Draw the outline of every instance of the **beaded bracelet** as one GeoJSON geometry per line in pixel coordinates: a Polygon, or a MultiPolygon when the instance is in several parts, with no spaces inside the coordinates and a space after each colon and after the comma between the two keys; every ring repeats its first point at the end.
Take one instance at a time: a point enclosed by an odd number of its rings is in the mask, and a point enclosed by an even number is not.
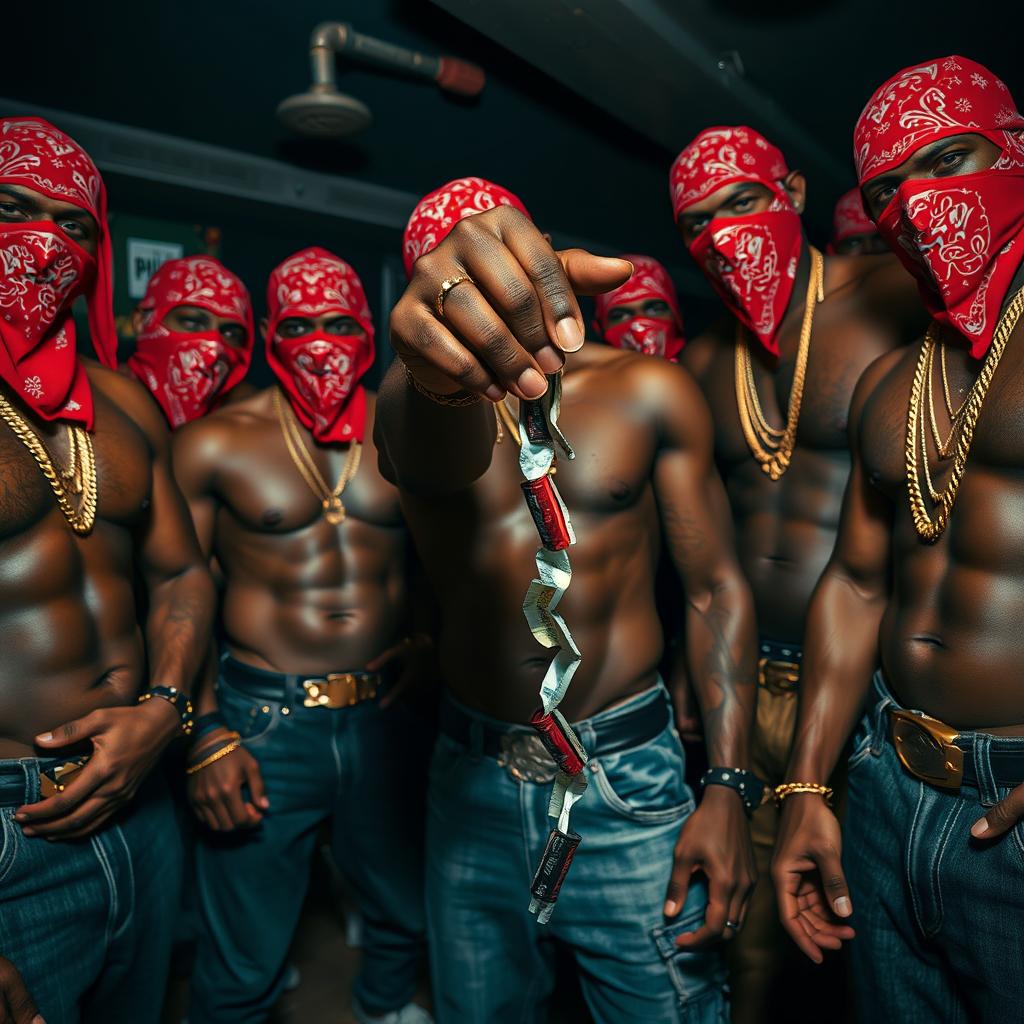
{"type": "Polygon", "coordinates": [[[802,793],[809,793],[822,796],[829,807],[833,807],[834,793],[832,788],[822,784],[803,782],[785,783],[775,787],[774,796],[776,804],[780,806],[786,798],[792,795],[802,793]]]}

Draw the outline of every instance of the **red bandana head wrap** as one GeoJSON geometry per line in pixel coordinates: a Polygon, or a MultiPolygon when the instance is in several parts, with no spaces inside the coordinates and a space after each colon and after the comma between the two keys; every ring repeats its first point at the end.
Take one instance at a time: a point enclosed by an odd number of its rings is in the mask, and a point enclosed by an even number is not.
{"type": "Polygon", "coordinates": [[[836,204],[834,211],[832,236],[827,249],[831,253],[835,251],[833,246],[852,237],[877,234],[877,228],[865,211],[860,187],[854,187],[842,195],[836,204]]]}
{"type": "Polygon", "coordinates": [[[901,165],[918,149],[946,137],[968,133],[981,135],[1003,150],[993,167],[976,173],[904,181],[878,220],[878,231],[917,280],[923,300],[934,318],[964,334],[974,358],[982,357],[990,345],[1004,298],[1022,260],[1024,221],[1024,122],[1005,84],[983,66],[964,57],[952,56],[904,69],[877,90],[861,113],[854,132],[854,154],[861,185],[901,165]]]}
{"type": "Polygon", "coordinates": [[[374,362],[374,329],[366,296],[358,275],[349,264],[322,248],[312,246],[289,257],[271,273],[267,291],[268,322],[267,335],[267,359],[300,422],[313,433],[315,440],[325,443],[362,442],[365,433],[366,391],[358,382],[374,362]],[[289,317],[316,318],[328,313],[354,318],[364,333],[353,335],[332,334],[319,330],[293,338],[278,338],[278,326],[289,317]]]}
{"type": "Polygon", "coordinates": [[[490,210],[500,205],[512,206],[528,217],[530,216],[524,205],[516,195],[498,185],[481,178],[469,177],[454,180],[426,195],[417,205],[410,217],[404,233],[402,255],[407,276],[411,277],[413,266],[417,259],[436,248],[458,222],[467,217],[490,210]]]}
{"type": "Polygon", "coordinates": [[[93,426],[93,399],[86,372],[77,355],[72,305],[78,295],[87,295],[91,341],[102,364],[115,368],[117,344],[112,307],[111,248],[107,222],[106,195],[102,179],[88,154],[64,132],[36,116],[0,118],[0,183],[28,188],[44,196],[88,211],[96,221],[98,234],[95,256],[89,254],[51,221],[0,223],[0,377],[27,406],[46,420],[65,419],[93,426]]]}
{"type": "Polygon", "coordinates": [[[619,258],[632,262],[635,272],[624,284],[610,292],[595,297],[595,314],[594,327],[609,345],[675,361],[685,343],[682,318],[674,285],[665,268],[652,257],[636,254],[626,254],[619,258]],[[638,314],[610,327],[607,321],[610,310],[616,306],[647,300],[661,300],[670,307],[671,317],[664,319],[638,314]]]}
{"type": "Polygon", "coordinates": [[[759,213],[713,220],[689,246],[689,251],[729,309],[752,332],[771,353],[778,354],[777,333],[792,292],[802,244],[801,222],[781,182],[789,173],[783,154],[749,126],[717,127],[704,130],[679,154],[670,171],[670,192],[676,218],[689,207],[726,186],[737,182],[756,182],[768,188],[774,196],[768,209],[759,213]]]}
{"type": "Polygon", "coordinates": [[[200,255],[169,260],[152,275],[140,306],[146,317],[136,341],[136,352],[127,360],[132,372],[153,394],[173,429],[205,414],[244,378],[251,361],[254,329],[252,306],[248,292],[241,280],[214,258],[200,255]],[[177,306],[193,306],[207,310],[216,316],[239,322],[245,326],[246,338],[241,348],[229,345],[218,330],[195,332],[174,331],[163,324],[164,317],[177,306]]]}

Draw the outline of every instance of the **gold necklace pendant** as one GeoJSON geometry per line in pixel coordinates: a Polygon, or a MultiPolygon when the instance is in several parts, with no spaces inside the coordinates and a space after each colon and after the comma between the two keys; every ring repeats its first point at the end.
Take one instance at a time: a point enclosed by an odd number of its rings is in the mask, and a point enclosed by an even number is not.
{"type": "Polygon", "coordinates": [[[324,517],[327,522],[332,525],[340,525],[344,520],[346,516],[346,509],[339,496],[333,494],[328,498],[323,499],[324,517]]]}
{"type": "Polygon", "coordinates": [[[806,372],[815,308],[824,298],[823,284],[824,262],[821,253],[810,245],[811,267],[793,381],[790,392],[786,425],[783,429],[772,427],[767,421],[757,393],[750,350],[741,324],[737,321],[734,368],[737,408],[742,429],[749,449],[763,472],[777,482],[788,469],[793,454],[806,377],[806,372]]]}
{"type": "Polygon", "coordinates": [[[956,443],[949,478],[941,491],[936,489],[932,480],[925,437],[927,432],[925,386],[930,399],[932,384],[930,371],[934,360],[934,349],[937,343],[936,324],[931,325],[922,341],[909,397],[905,446],[905,462],[909,503],[916,531],[921,539],[930,543],[935,542],[947,528],[964,474],[979,416],[986,396],[1006,345],[1024,310],[1024,287],[1014,295],[1001,317],[994,333],[992,342],[978,375],[957,415],[956,443]],[[918,461],[919,455],[923,463],[923,474],[934,509],[929,511],[922,491],[918,461]]]}

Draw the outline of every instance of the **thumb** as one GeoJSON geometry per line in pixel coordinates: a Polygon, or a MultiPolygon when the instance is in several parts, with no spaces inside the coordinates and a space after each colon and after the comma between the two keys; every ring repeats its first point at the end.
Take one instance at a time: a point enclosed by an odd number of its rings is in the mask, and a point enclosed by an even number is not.
{"type": "Polygon", "coordinates": [[[1013,828],[1024,814],[1024,784],[1012,790],[1004,799],[992,806],[982,818],[975,822],[971,829],[971,835],[975,838],[988,840],[997,838],[1013,828]]]}
{"type": "Polygon", "coordinates": [[[245,773],[253,804],[263,810],[267,810],[270,805],[266,794],[264,781],[256,759],[250,756],[246,764],[245,773]]]}
{"type": "Polygon", "coordinates": [[[35,737],[35,743],[40,746],[50,748],[57,748],[69,745],[87,739],[99,731],[99,720],[95,712],[91,712],[87,715],[57,727],[51,732],[40,734],[35,737]]]}
{"type": "Polygon", "coordinates": [[[606,292],[624,283],[633,273],[633,265],[628,261],[623,259],[598,256],[581,249],[569,249],[557,252],[567,277],[573,289],[577,294],[592,295],[606,292]]]}
{"type": "Polygon", "coordinates": [[[838,851],[831,849],[826,853],[814,858],[818,868],[825,897],[832,910],[838,917],[845,918],[851,916],[853,910],[848,887],[838,851]]]}

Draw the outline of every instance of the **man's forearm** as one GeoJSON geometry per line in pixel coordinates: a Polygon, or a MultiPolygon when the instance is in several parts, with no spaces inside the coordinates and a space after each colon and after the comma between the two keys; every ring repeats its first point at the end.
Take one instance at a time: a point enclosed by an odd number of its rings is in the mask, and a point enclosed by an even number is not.
{"type": "Polygon", "coordinates": [[[877,660],[878,632],[886,604],[885,592],[863,589],[830,565],[816,588],[809,610],[802,667],[797,730],[787,775],[790,780],[824,783],[832,773],[845,744],[859,717],[877,660]]]}
{"type": "Polygon", "coordinates": [[[209,649],[216,595],[211,577],[204,565],[194,565],[176,576],[151,587],[149,592],[150,608],[146,626],[151,680],[154,684],[173,686],[190,693],[209,649]]]}
{"type": "Polygon", "coordinates": [[[496,436],[495,418],[492,403],[485,399],[465,407],[442,405],[423,395],[410,384],[401,360],[396,359],[389,370],[379,392],[376,421],[378,446],[393,471],[397,485],[404,490],[422,494],[453,492],[468,487],[480,477],[490,465],[496,436]]]}
{"type": "Polygon", "coordinates": [[[712,590],[704,608],[699,601],[691,601],[688,617],[687,641],[690,669],[701,710],[709,762],[712,766],[726,766],[745,769],[749,767],[749,744],[756,703],[756,641],[752,600],[746,586],[722,582],[712,590]]]}

